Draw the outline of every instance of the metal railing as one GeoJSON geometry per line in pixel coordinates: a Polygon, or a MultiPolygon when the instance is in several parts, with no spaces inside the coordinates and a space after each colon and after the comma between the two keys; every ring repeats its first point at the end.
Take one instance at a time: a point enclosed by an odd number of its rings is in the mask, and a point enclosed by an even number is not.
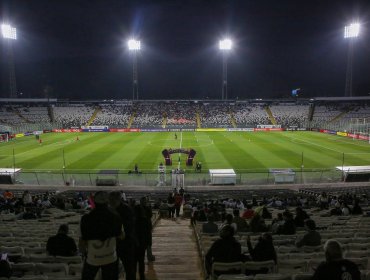
{"type": "MultiPolygon", "coordinates": [[[[16,184],[34,185],[77,186],[95,186],[101,184],[124,186],[155,186],[160,184],[160,178],[158,172],[151,172],[137,174],[120,171],[114,174],[100,174],[97,172],[78,172],[66,170],[62,171],[24,171],[17,173],[14,179],[16,184]]],[[[343,177],[342,172],[332,169],[315,169],[311,170],[295,170],[294,180],[289,183],[299,184],[330,183],[341,182],[343,177]]],[[[272,185],[276,183],[274,174],[267,171],[244,171],[240,173],[236,173],[236,185],[272,185]]],[[[207,173],[192,173],[185,173],[184,180],[184,186],[205,186],[210,184],[210,175],[207,173]]],[[[166,173],[165,178],[165,186],[173,186],[172,173],[166,173]]]]}

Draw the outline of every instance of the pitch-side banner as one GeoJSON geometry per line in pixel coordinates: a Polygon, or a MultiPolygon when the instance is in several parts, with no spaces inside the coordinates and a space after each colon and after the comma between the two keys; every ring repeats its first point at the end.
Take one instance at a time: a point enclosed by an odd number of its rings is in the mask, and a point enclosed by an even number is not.
{"type": "Polygon", "coordinates": [[[346,132],[337,132],[337,135],[345,137],[348,135],[346,132]]]}
{"type": "Polygon", "coordinates": [[[81,129],[54,129],[51,131],[58,133],[70,133],[77,132],[81,132],[81,129]]]}
{"type": "Polygon", "coordinates": [[[109,128],[109,126],[81,126],[81,129],[86,129],[103,131],[105,130],[106,132],[109,128]]]}
{"type": "Polygon", "coordinates": [[[283,128],[255,128],[254,131],[283,131],[283,128]]]}
{"type": "Polygon", "coordinates": [[[254,130],[254,128],[228,128],[227,131],[246,131],[253,132],[254,130]]]}
{"type": "Polygon", "coordinates": [[[198,132],[224,132],[228,130],[225,128],[200,128],[195,130],[198,132]]]}
{"type": "Polygon", "coordinates": [[[113,128],[109,129],[109,132],[139,132],[142,130],[138,129],[130,129],[126,128],[122,129],[118,128],[113,128]]]}

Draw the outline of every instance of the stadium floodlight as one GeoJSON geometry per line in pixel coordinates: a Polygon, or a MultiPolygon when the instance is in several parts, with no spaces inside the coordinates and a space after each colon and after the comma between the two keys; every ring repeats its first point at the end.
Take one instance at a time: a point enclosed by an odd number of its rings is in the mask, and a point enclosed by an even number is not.
{"type": "Polygon", "coordinates": [[[222,92],[221,99],[223,100],[228,98],[227,91],[227,59],[229,51],[232,49],[232,40],[231,40],[227,38],[224,39],[219,41],[219,49],[223,54],[222,73],[222,92]]]}
{"type": "Polygon", "coordinates": [[[133,65],[133,100],[138,100],[139,96],[138,89],[138,64],[137,59],[138,61],[137,55],[139,51],[141,48],[141,43],[139,40],[133,39],[129,39],[127,43],[128,48],[131,53],[132,53],[133,65]]]}
{"type": "Polygon", "coordinates": [[[349,41],[348,56],[347,64],[346,77],[345,92],[345,96],[350,97],[352,97],[353,88],[352,83],[353,85],[353,60],[355,40],[359,35],[360,31],[360,23],[356,22],[354,22],[349,25],[345,26],[344,31],[344,38],[348,40],[349,41]]]}
{"type": "Polygon", "coordinates": [[[232,41],[229,39],[222,39],[224,40],[220,40],[219,43],[219,49],[222,50],[231,50],[232,48],[232,41]]]}
{"type": "Polygon", "coordinates": [[[15,28],[8,24],[2,24],[1,27],[1,31],[3,38],[7,39],[16,40],[17,38],[16,28],[15,28]]]}
{"type": "Polygon", "coordinates": [[[137,51],[141,49],[141,42],[137,40],[133,39],[129,39],[127,45],[128,43],[128,49],[133,51],[137,51]]]}
{"type": "Polygon", "coordinates": [[[360,24],[356,22],[357,23],[352,23],[349,25],[345,26],[344,31],[344,38],[355,38],[359,36],[360,30],[360,24]]]}

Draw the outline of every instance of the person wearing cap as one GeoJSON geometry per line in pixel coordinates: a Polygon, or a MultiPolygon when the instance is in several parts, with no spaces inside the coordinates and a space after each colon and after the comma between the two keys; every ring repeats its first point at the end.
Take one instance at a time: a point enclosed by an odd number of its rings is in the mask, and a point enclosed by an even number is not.
{"type": "Polygon", "coordinates": [[[361,280],[361,274],[359,270],[357,265],[353,262],[349,260],[343,258],[342,248],[340,243],[334,239],[330,239],[325,242],[324,248],[326,261],[322,262],[317,268],[311,280],[328,280],[326,279],[335,280],[361,280]]]}
{"type": "Polygon", "coordinates": [[[222,262],[227,263],[240,261],[242,260],[241,249],[241,245],[234,237],[234,232],[235,234],[234,228],[230,225],[226,225],[220,229],[220,239],[216,240],[212,245],[208,251],[205,257],[205,263],[206,269],[208,274],[210,274],[213,262],[222,262]]]}
{"type": "Polygon", "coordinates": [[[46,249],[49,255],[56,256],[72,256],[76,255],[77,251],[77,247],[75,242],[74,239],[69,236],[68,237],[69,228],[67,224],[63,224],[61,225],[60,225],[59,229],[56,235],[52,236],[48,239],[46,249]]]}
{"type": "Polygon", "coordinates": [[[81,235],[79,245],[80,250],[85,257],[82,273],[82,280],[94,280],[97,273],[101,268],[102,276],[102,280],[118,280],[118,262],[116,249],[117,239],[124,239],[124,234],[121,220],[118,214],[114,213],[108,206],[108,193],[104,191],[98,191],[93,198],[95,206],[89,213],[81,217],[80,227],[81,235]]]}
{"type": "Polygon", "coordinates": [[[320,233],[316,231],[316,226],[315,222],[311,219],[307,219],[306,221],[305,219],[305,227],[307,231],[303,236],[303,237],[299,239],[296,243],[296,246],[299,248],[303,246],[317,246],[321,245],[321,237],[320,233]]]}

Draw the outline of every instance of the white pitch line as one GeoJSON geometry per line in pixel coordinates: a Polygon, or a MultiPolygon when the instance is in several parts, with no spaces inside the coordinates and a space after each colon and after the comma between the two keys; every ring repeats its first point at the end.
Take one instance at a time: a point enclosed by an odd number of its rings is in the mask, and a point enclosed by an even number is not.
{"type": "Polygon", "coordinates": [[[282,135],[287,138],[288,138],[293,141],[296,140],[297,140],[307,143],[307,144],[317,146],[322,148],[325,149],[335,152],[343,154],[345,152],[341,151],[340,151],[326,147],[315,143],[304,140],[300,138],[292,137],[287,136],[283,134],[282,135]]]}

